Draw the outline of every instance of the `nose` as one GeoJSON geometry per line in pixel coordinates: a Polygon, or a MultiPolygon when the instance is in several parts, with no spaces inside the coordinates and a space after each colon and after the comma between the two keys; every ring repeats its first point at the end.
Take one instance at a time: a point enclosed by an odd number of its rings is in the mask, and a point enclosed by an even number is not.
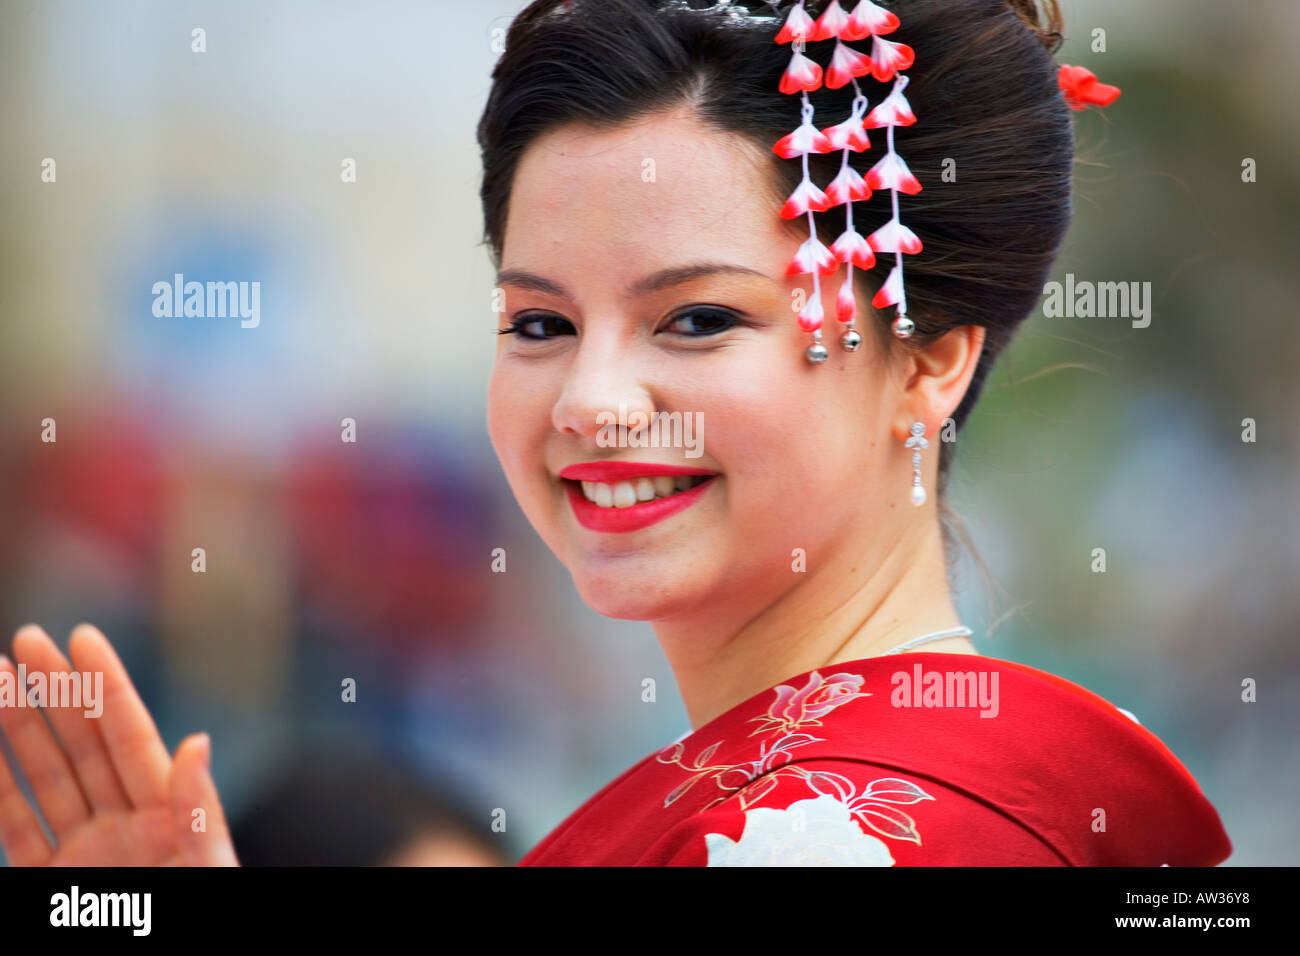
{"type": "Polygon", "coordinates": [[[562,391],[552,410],[553,427],[562,434],[591,438],[597,444],[608,445],[622,436],[646,429],[656,411],[654,399],[646,381],[647,366],[644,361],[638,362],[627,340],[616,335],[591,333],[582,339],[570,364],[562,391]]]}

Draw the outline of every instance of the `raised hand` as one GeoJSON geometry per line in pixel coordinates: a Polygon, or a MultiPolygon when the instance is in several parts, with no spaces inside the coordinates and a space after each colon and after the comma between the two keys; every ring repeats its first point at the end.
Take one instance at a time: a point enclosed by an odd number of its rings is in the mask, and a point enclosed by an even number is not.
{"type": "MultiPolygon", "coordinates": [[[[7,737],[56,843],[52,847],[34,812],[17,787],[12,768],[0,757],[0,841],[10,865],[137,866],[160,865],[238,865],[219,798],[208,768],[210,743],[205,733],[186,737],[170,757],[149,713],[107,639],[93,626],[84,624],[73,630],[68,649],[77,672],[103,673],[102,714],[87,718],[84,707],[45,707],[48,727],[38,708],[12,706],[0,695],[0,727],[7,737]],[[203,810],[205,829],[195,833],[196,809],[203,810]]],[[[30,624],[16,634],[12,650],[29,675],[67,673],[75,669],[41,628],[30,624]]],[[[19,684],[14,662],[0,653],[0,682],[11,681],[17,693],[26,695],[27,687],[19,684]]]]}

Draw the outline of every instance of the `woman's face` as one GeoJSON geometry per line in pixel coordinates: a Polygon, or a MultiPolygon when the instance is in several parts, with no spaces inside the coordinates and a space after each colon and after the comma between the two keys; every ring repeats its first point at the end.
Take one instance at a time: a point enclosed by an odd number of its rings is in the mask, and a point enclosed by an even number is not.
{"type": "MultiPolygon", "coordinates": [[[[497,328],[521,331],[500,336],[489,390],[489,431],[511,489],[532,525],[569,571],[590,607],[608,617],[654,621],[689,613],[704,602],[747,603],[777,596],[806,576],[792,572],[796,548],[804,550],[808,572],[862,553],[871,540],[884,541],[907,500],[911,463],[886,462],[890,426],[899,413],[901,388],[874,332],[866,331],[858,353],[840,350],[833,301],[844,271],[823,280],[824,337],[831,359],[815,367],[803,357],[811,336],[797,328],[795,290],[812,291],[811,276],[783,276],[798,245],[765,183],[771,158],[752,145],[704,126],[682,111],[658,115],[615,130],[567,126],[534,141],[523,157],[513,184],[499,279],[504,301],[497,328]],[[674,502],[605,508],[679,487],[662,466],[676,466],[714,475],[691,492],[683,509],[674,502]],[[607,481],[583,486],[560,475],[570,465],[613,461],[649,465],[623,487],[609,473],[591,472],[607,481]],[[645,432],[619,427],[658,421],[645,432]],[[659,447],[631,447],[639,437],[659,447]]],[[[859,329],[876,319],[859,294],[859,329]]]]}

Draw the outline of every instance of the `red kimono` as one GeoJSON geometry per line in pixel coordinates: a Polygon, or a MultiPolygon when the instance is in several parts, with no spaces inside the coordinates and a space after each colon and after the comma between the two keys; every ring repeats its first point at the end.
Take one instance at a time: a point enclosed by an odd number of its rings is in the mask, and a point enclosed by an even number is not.
{"type": "Polygon", "coordinates": [[[599,791],[522,859],[520,866],[979,865],[1201,866],[1218,864],[1232,848],[1215,810],[1186,769],[1155,735],[1106,700],[1064,679],[1024,665],[977,656],[915,652],[853,661],[807,673],[760,694],[636,764],[599,791]]]}

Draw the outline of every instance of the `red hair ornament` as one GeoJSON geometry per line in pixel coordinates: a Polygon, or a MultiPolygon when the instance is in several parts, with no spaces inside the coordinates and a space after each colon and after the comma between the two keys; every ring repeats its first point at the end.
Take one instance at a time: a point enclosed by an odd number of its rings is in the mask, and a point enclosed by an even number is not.
{"type": "Polygon", "coordinates": [[[780,210],[785,219],[808,216],[809,236],[788,264],[786,276],[806,274],[813,276],[813,293],[798,314],[798,325],[815,337],[805,353],[810,362],[823,363],[829,355],[821,340],[824,317],[819,279],[845,266],[846,274],[836,298],[836,319],[847,327],[839,340],[846,351],[858,351],[863,340],[854,326],[857,309],[853,288],[853,268],[870,269],[876,264],[876,253],[893,253],[896,261],[887,281],[873,299],[874,306],[899,305],[893,326],[896,335],[909,336],[914,327],[907,317],[902,275],[902,255],[919,253],[923,244],[899,219],[898,192],[917,194],[922,186],[893,147],[893,127],[917,121],[903,93],[909,80],[899,72],[912,65],[915,55],[908,45],[882,38],[899,27],[898,16],[868,0],[861,0],[850,14],[833,0],[815,21],[800,0],[790,11],[775,41],[792,44],[792,58],[779,83],[782,93],[801,95],[801,126],[772,147],[781,158],[801,158],[804,178],[780,210]],[[852,84],[855,94],[848,119],[820,132],[813,123],[814,109],[807,94],[824,85],[833,90],[852,84]],[[890,220],[866,238],[857,232],[853,218],[853,202],[869,200],[874,190],[891,192],[892,212],[890,220]],[[849,163],[849,154],[870,148],[868,129],[886,128],[886,153],[864,178],[849,163]],[[841,151],[841,169],[823,193],[809,177],[808,154],[841,151]],[[846,228],[829,249],[818,240],[814,214],[841,205],[846,206],[846,228]],[[881,82],[895,81],[891,91],[871,113],[857,78],[869,75],[881,82]],[[824,70],[803,53],[807,41],[836,39],[830,65],[824,70]],[[869,56],[844,42],[869,37],[873,39],[869,56]]]}
{"type": "Polygon", "coordinates": [[[1058,84],[1070,109],[1078,111],[1086,109],[1089,105],[1108,106],[1120,95],[1120,89],[1116,86],[1100,83],[1095,75],[1085,67],[1062,65],[1058,73],[1058,84]]]}
{"type": "MultiPolygon", "coordinates": [[[[874,268],[877,253],[894,254],[893,268],[871,301],[873,307],[897,306],[891,329],[898,338],[910,338],[916,327],[907,314],[903,256],[922,252],[922,240],[900,220],[899,194],[914,195],[923,189],[894,146],[894,129],[918,121],[904,94],[909,80],[902,72],[914,64],[912,47],[883,37],[900,27],[898,15],[869,0],[860,0],[850,14],[835,0],[814,20],[805,7],[806,0],[797,0],[774,39],[777,44],[792,44],[792,57],[778,84],[782,93],[801,96],[801,125],[774,144],[773,151],[784,159],[800,158],[803,168],[802,180],[779,210],[784,220],[807,216],[809,235],[787,265],[786,276],[812,275],[813,292],[797,316],[799,327],[814,336],[805,356],[815,365],[826,361],[829,354],[821,339],[824,320],[820,280],[844,266],[846,273],[836,297],[836,319],[846,326],[840,338],[842,349],[853,353],[861,347],[861,335],[854,327],[857,312],[852,270],[874,268]],[[820,88],[839,89],[852,83],[855,94],[847,120],[821,131],[813,123],[814,109],[807,94],[820,88]],[[855,230],[852,203],[867,200],[878,190],[889,190],[892,216],[866,238],[855,230]],[[869,149],[868,129],[886,130],[885,153],[864,178],[849,163],[849,154],[869,149]],[[829,249],[818,239],[814,214],[844,204],[847,226],[829,249]],[[808,155],[842,152],[840,171],[823,192],[810,178],[808,155]],[[857,79],[868,75],[880,82],[894,81],[891,90],[871,111],[857,79]],[[829,65],[825,69],[803,53],[808,41],[836,40],[829,65]],[[846,44],[871,36],[872,43],[869,55],[846,44]]],[[[1120,90],[1099,82],[1088,69],[1062,65],[1057,78],[1067,103],[1074,110],[1113,102],[1120,90]]]]}

